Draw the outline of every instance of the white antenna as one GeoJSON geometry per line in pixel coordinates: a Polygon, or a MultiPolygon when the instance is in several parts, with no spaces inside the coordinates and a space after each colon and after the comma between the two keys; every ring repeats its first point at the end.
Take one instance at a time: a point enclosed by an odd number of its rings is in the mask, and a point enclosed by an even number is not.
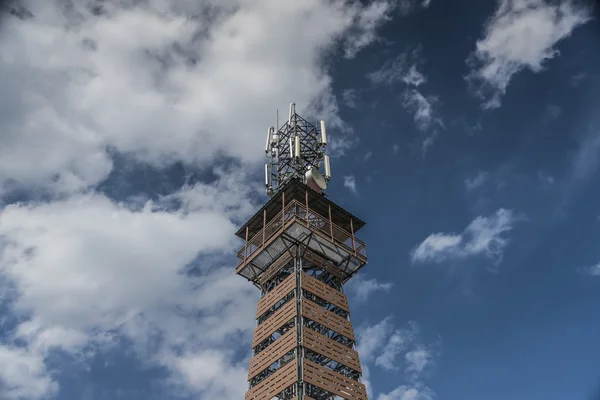
{"type": "Polygon", "coordinates": [[[290,136],[289,142],[290,152],[290,158],[293,158],[294,157],[293,146],[293,140],[290,136]]]}
{"type": "Polygon", "coordinates": [[[327,144],[326,130],[325,125],[325,121],[323,120],[320,121],[321,133],[321,144],[323,144],[323,145],[327,144]]]}
{"type": "Polygon", "coordinates": [[[325,178],[328,180],[332,179],[331,178],[330,160],[328,155],[325,155],[324,157],[325,171],[325,178]]]}
{"type": "Polygon", "coordinates": [[[268,129],[266,141],[265,152],[266,153],[268,154],[270,150],[272,138],[272,131],[274,131],[274,128],[271,127],[268,129]]]}
{"type": "Polygon", "coordinates": [[[269,185],[270,187],[269,182],[269,164],[265,164],[265,185],[268,189],[269,185]]]}
{"type": "Polygon", "coordinates": [[[294,154],[296,159],[299,159],[301,154],[301,148],[300,137],[301,136],[297,135],[295,137],[295,143],[294,150],[295,150],[294,154]]]}
{"type": "Polygon", "coordinates": [[[292,123],[292,117],[295,113],[295,103],[291,103],[290,105],[289,118],[288,123],[291,127],[292,123]]]}

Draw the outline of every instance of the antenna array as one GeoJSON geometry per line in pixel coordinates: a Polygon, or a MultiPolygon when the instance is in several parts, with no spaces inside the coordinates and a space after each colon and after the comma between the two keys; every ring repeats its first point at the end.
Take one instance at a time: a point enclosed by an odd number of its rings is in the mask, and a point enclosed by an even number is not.
{"type": "Polygon", "coordinates": [[[270,161],[265,164],[265,183],[267,194],[271,197],[292,178],[300,179],[306,184],[324,190],[331,177],[329,157],[325,154],[327,142],[326,130],[324,121],[320,121],[320,130],[295,112],[295,103],[291,103],[288,120],[277,131],[273,126],[268,129],[265,148],[265,152],[270,161]],[[324,180],[319,171],[322,165],[324,169],[324,180]]]}

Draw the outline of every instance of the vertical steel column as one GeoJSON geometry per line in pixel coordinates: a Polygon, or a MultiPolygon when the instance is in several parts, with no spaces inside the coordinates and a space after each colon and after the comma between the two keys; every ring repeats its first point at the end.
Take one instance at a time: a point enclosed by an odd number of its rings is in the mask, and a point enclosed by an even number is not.
{"type": "Polygon", "coordinates": [[[298,400],[304,400],[303,367],[303,360],[304,356],[303,349],[302,326],[303,322],[301,313],[302,309],[302,272],[303,270],[302,259],[300,255],[300,248],[298,244],[295,247],[295,262],[294,260],[296,279],[296,292],[297,314],[296,321],[297,319],[297,341],[296,350],[297,356],[298,378],[296,393],[298,400]]]}

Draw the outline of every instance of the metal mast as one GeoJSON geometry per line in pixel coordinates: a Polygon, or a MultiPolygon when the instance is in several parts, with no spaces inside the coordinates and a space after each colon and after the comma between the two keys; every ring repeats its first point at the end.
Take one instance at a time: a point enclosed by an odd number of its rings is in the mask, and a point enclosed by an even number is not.
{"type": "Polygon", "coordinates": [[[320,121],[320,130],[296,113],[295,104],[291,103],[288,120],[277,130],[273,127],[268,128],[265,150],[266,155],[269,161],[265,166],[265,184],[267,193],[270,197],[282,187],[291,179],[305,179],[308,171],[319,171],[323,163],[325,181],[328,182],[331,178],[329,157],[325,154],[327,142],[326,130],[324,121],[320,121]]]}
{"type": "Polygon", "coordinates": [[[329,158],[325,154],[327,139],[323,120],[319,129],[297,114],[292,103],[288,120],[280,129],[268,128],[266,154],[270,161],[265,167],[265,183],[270,199],[235,235],[245,240],[243,248],[238,251],[236,273],[246,278],[261,290],[256,315],[257,322],[252,341],[253,356],[250,362],[248,375],[249,389],[245,396],[245,400],[367,400],[366,390],[361,381],[362,373],[347,299],[342,287],[367,261],[364,244],[354,235],[365,223],[322,195],[330,178],[329,158]],[[320,171],[323,165],[325,177],[320,171]]]}

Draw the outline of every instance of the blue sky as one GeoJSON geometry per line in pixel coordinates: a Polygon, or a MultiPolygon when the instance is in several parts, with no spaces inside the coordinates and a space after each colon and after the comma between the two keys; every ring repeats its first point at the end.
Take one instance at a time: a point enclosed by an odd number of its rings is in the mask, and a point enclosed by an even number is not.
{"type": "Polygon", "coordinates": [[[600,184],[600,27],[594,2],[527,0],[467,1],[308,1],[293,3],[264,0],[142,1],[121,0],[66,2],[25,0],[4,6],[0,27],[0,121],[0,192],[3,210],[0,216],[0,399],[82,400],[121,399],[183,399],[228,400],[244,396],[257,290],[234,273],[237,228],[266,201],[261,177],[265,131],[293,100],[302,116],[327,120],[332,164],[331,198],[367,222],[359,237],[367,243],[369,264],[347,287],[371,400],[593,400],[600,386],[600,184]]]}

